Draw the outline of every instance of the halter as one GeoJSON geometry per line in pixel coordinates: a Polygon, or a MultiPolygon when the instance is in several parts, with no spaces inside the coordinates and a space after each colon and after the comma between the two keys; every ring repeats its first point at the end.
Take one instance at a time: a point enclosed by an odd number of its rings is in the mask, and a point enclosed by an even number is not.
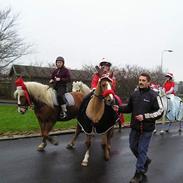
{"type": "MultiPolygon", "coordinates": [[[[27,89],[21,76],[20,78],[18,78],[15,82],[17,88],[20,87],[21,87],[22,91],[23,89],[24,94],[29,106],[31,106],[31,103],[33,102],[31,102],[29,94],[27,89]]],[[[21,106],[21,104],[18,104],[18,106],[21,106]]]]}

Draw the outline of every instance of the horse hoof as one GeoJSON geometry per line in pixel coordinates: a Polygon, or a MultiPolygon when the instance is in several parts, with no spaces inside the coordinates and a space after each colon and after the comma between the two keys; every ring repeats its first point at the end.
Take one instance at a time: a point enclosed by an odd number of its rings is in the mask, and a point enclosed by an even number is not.
{"type": "Polygon", "coordinates": [[[104,157],[105,161],[109,161],[110,157],[106,156],[104,157]]]}
{"type": "Polygon", "coordinates": [[[161,130],[160,133],[160,135],[164,135],[165,131],[161,130]]]}
{"type": "Polygon", "coordinates": [[[178,132],[182,132],[182,130],[180,128],[178,132]]]}
{"type": "Polygon", "coordinates": [[[153,132],[153,134],[156,134],[157,132],[156,128],[153,132]]]}
{"type": "Polygon", "coordinates": [[[73,144],[69,144],[65,147],[68,149],[74,149],[75,148],[73,144]]]}
{"type": "Polygon", "coordinates": [[[46,143],[42,143],[37,147],[37,151],[41,151],[40,152],[44,151],[44,147],[45,148],[47,144],[46,143]]]}
{"type": "Polygon", "coordinates": [[[56,140],[54,143],[53,141],[53,145],[57,146],[59,144],[56,140]]]}
{"type": "Polygon", "coordinates": [[[88,162],[84,161],[81,163],[82,166],[87,167],[88,166],[88,162]]]}

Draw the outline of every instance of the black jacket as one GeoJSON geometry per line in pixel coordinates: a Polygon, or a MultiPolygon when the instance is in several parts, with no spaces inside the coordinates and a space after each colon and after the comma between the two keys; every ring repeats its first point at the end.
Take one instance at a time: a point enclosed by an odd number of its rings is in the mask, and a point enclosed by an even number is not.
{"type": "Polygon", "coordinates": [[[161,100],[157,93],[150,89],[150,88],[147,88],[143,89],[137,89],[131,96],[127,105],[119,107],[119,112],[126,113],[132,113],[131,120],[131,128],[140,131],[140,130],[147,131],[153,131],[155,127],[155,120],[156,120],[162,117],[163,113],[163,108],[161,100]],[[141,122],[136,119],[135,116],[141,114],[144,116],[144,120],[141,122]]]}

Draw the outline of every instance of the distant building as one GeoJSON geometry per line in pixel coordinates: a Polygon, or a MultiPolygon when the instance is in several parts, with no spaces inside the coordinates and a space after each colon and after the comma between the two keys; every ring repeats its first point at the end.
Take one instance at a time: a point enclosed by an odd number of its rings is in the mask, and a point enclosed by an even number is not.
{"type": "MultiPolygon", "coordinates": [[[[32,66],[20,65],[12,65],[11,70],[10,68],[9,76],[4,82],[8,88],[6,86],[6,89],[7,91],[0,89],[1,93],[0,97],[1,99],[3,95],[5,98],[12,98],[14,92],[16,87],[15,86],[15,81],[18,77],[22,76],[25,81],[34,81],[39,82],[45,84],[50,84],[47,82],[49,82],[51,75],[51,74],[54,69],[55,68],[43,67],[32,66]]],[[[83,70],[75,70],[71,69],[70,71],[71,77],[71,83],[68,84],[68,88],[70,92],[71,90],[73,81],[82,81],[88,85],[90,85],[91,78],[93,74],[83,70]]],[[[0,87],[4,88],[2,82],[0,83],[0,87]]]]}

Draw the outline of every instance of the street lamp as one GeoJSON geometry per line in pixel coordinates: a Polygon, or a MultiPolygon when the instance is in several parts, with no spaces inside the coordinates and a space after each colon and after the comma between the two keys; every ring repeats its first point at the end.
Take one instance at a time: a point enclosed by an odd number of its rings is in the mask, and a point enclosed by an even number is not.
{"type": "Polygon", "coordinates": [[[163,72],[163,60],[164,52],[173,52],[173,50],[163,50],[161,53],[161,72],[163,72]]]}

